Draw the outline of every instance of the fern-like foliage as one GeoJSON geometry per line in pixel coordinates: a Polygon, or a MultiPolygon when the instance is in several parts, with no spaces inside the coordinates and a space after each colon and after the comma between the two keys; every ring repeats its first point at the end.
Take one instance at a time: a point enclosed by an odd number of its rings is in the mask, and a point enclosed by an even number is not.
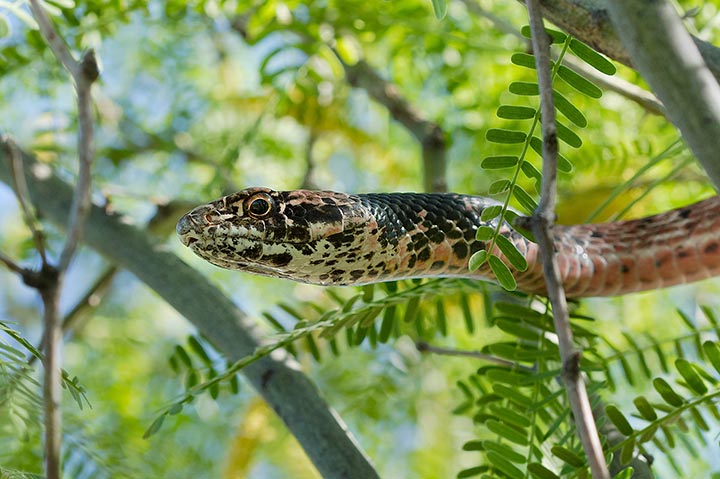
{"type": "MultiPolygon", "coordinates": [[[[514,105],[500,105],[496,111],[497,117],[515,122],[531,121],[526,131],[503,128],[490,128],[486,134],[487,141],[512,147],[508,154],[485,157],[480,166],[487,170],[510,169],[509,179],[499,179],[490,185],[489,191],[490,195],[502,195],[501,205],[488,208],[481,214],[484,221],[499,218],[494,228],[478,228],[477,239],[486,242],[487,248],[474,254],[470,259],[469,268],[474,271],[487,262],[501,285],[508,290],[515,290],[516,283],[510,270],[501,258],[492,253],[496,246],[517,271],[527,270],[527,264],[512,242],[506,240],[500,233],[504,220],[511,223],[516,214],[510,207],[510,201],[514,199],[525,213],[532,214],[537,207],[537,203],[531,194],[519,184],[521,172],[528,180],[534,181],[537,191],[543,175],[530,159],[530,152],[534,151],[537,157],[542,156],[542,139],[536,135],[540,122],[539,99],[538,106],[514,105]]],[[[569,51],[597,70],[610,75],[615,73],[614,65],[583,43],[559,31],[546,29],[554,45],[559,46],[558,58],[553,62],[551,75],[553,80],[555,109],[574,127],[583,128],[588,125],[586,117],[561,90],[558,80],[585,96],[596,99],[602,97],[602,90],[589,80],[561,63],[569,51]]],[[[582,147],[582,140],[565,122],[557,120],[558,138],[563,144],[572,148],[582,147]]],[[[508,86],[509,92],[520,97],[539,97],[539,87],[537,82],[515,81],[508,86]]],[[[511,58],[512,63],[522,68],[535,69],[534,56],[526,53],[514,53],[511,58]]],[[[572,164],[564,155],[558,154],[558,169],[566,174],[572,170],[572,164]]],[[[522,32],[526,37],[530,36],[529,27],[523,27],[522,32]]]]}
{"type": "MultiPolygon", "coordinates": [[[[436,340],[448,334],[448,308],[459,310],[468,334],[491,328],[503,338],[482,344],[483,358],[496,358],[490,365],[479,361],[476,372],[457,381],[459,402],[453,413],[473,418],[478,434],[463,447],[478,463],[459,472],[457,477],[558,479],[589,477],[590,471],[572,419],[563,384],[560,358],[549,303],[529,295],[505,292],[499,302],[495,286],[467,280],[436,279],[398,282],[353,289],[327,289],[320,300],[280,305],[262,315],[274,332],[269,343],[236,363],[228,364],[202,338],[190,337],[187,347],[178,345],[170,361],[174,370],[184,376],[185,389],[180,398],[162,410],[145,435],[156,433],[167,416],[178,413],[199,394],[209,393],[215,399],[224,386],[233,392],[238,390],[238,372],[247,365],[282,347],[295,356],[310,354],[316,361],[362,345],[372,348],[405,335],[420,342],[436,340]],[[479,314],[471,305],[474,296],[480,296],[485,310],[479,314]]],[[[628,479],[634,475],[633,459],[680,446],[692,454],[695,448],[691,435],[705,445],[712,422],[720,423],[717,405],[720,394],[720,325],[713,309],[702,307],[704,322],[701,327],[681,313],[686,330],[671,337],[622,335],[623,341],[610,340],[598,331],[593,318],[572,313],[571,325],[578,350],[583,352],[580,363],[608,459],[614,458],[614,477],[628,479]],[[609,395],[643,381],[652,386],[653,391],[633,397],[631,406],[616,403],[609,395]]],[[[496,116],[511,122],[530,122],[526,130],[490,129],[485,139],[506,146],[509,152],[484,158],[481,165],[486,170],[509,169],[509,176],[490,185],[490,194],[501,195],[501,205],[486,209],[482,219],[511,222],[517,213],[510,206],[514,201],[525,214],[536,209],[535,195],[522,186],[535,181],[536,188],[543,178],[535,164],[542,152],[542,140],[536,135],[540,119],[539,108],[526,105],[500,105],[496,116]]],[[[586,127],[587,119],[569,98],[578,93],[593,99],[600,98],[603,90],[562,63],[569,53],[605,74],[614,74],[615,67],[599,54],[565,33],[547,29],[557,51],[553,65],[556,107],[564,119],[558,122],[559,137],[565,147],[579,148],[583,142],[573,129],[586,127]]],[[[523,271],[522,258],[499,233],[499,228],[479,228],[477,236],[491,246],[471,258],[471,269],[487,261],[506,290],[515,289],[511,272],[500,258],[489,253],[496,245],[513,267],[523,271]]],[[[612,193],[609,201],[651,167],[686,151],[679,140],[654,157],[650,164],[612,193]]],[[[536,82],[512,82],[508,90],[519,98],[531,99],[539,94],[536,82]]],[[[535,69],[534,57],[526,53],[515,53],[511,63],[522,68],[535,69]]],[[[569,159],[560,155],[560,172],[568,173],[573,169],[569,159]]],[[[443,2],[436,2],[436,13],[443,11],[443,2]]],[[[682,475],[669,452],[668,461],[682,475]]]]}

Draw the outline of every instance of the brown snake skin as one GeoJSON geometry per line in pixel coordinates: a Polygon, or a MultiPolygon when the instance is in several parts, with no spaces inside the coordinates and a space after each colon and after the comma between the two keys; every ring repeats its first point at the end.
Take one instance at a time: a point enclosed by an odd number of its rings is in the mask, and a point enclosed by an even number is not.
{"type": "MultiPolygon", "coordinates": [[[[388,193],[353,195],[324,191],[275,191],[265,188],[250,188],[196,208],[181,218],[176,230],[182,242],[203,258],[219,267],[322,285],[355,285],[418,277],[462,277],[494,281],[487,264],[472,273],[466,267],[471,254],[486,247],[475,239],[475,231],[482,225],[495,226],[494,222],[485,223],[480,218],[482,209],[497,203],[487,198],[455,194],[388,193]]],[[[554,230],[560,273],[568,297],[609,296],[666,287],[720,275],[720,197],[713,197],[693,205],[642,219],[591,225],[556,226],[554,230]]],[[[528,269],[523,272],[513,270],[519,289],[526,292],[544,294],[545,288],[537,246],[504,224],[500,232],[515,244],[528,261],[528,269]]]]}

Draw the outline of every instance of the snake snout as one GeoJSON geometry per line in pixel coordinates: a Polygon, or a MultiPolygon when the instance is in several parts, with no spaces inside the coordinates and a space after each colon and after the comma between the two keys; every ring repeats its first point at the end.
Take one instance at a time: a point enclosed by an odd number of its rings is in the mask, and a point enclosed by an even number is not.
{"type": "Polygon", "coordinates": [[[199,236],[202,232],[202,228],[207,222],[207,217],[211,210],[207,205],[197,207],[182,217],[181,217],[176,226],[176,232],[184,245],[189,246],[199,240],[199,236]]]}

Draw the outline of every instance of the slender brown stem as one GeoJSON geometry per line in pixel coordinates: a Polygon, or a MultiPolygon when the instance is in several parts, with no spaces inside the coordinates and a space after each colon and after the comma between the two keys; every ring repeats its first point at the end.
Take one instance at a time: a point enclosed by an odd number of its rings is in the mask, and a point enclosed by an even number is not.
{"type": "Polygon", "coordinates": [[[462,350],[435,346],[423,341],[417,341],[416,346],[417,350],[424,353],[429,353],[446,356],[465,357],[469,357],[480,360],[489,362],[503,366],[524,370],[531,370],[533,369],[526,366],[520,365],[515,362],[504,359],[499,357],[486,354],[478,351],[462,350]]]}
{"type": "Polygon", "coordinates": [[[558,142],[556,125],[550,64],[550,53],[548,37],[544,29],[544,24],[538,0],[526,0],[530,23],[541,101],[543,145],[543,176],[541,198],[539,205],[532,218],[532,230],[539,247],[545,276],[548,295],[552,305],[554,322],[563,368],[563,378],[579,436],[594,479],[609,479],[609,472],[606,464],[585,385],[579,367],[580,353],[575,351],[573,337],[570,325],[566,299],[560,278],[552,235],[555,218],[558,142]]]}
{"type": "Polygon", "coordinates": [[[41,258],[43,264],[47,264],[48,262],[42,233],[39,228],[36,216],[32,208],[29,203],[29,193],[22,163],[22,157],[15,142],[7,136],[3,136],[4,145],[13,176],[13,190],[22,212],[24,221],[31,232],[35,246],[41,258]]]}
{"type": "Polygon", "coordinates": [[[57,268],[50,266],[44,258],[42,268],[37,276],[35,286],[40,293],[44,306],[44,337],[45,349],[43,357],[44,375],[43,388],[45,435],[45,474],[48,479],[59,479],[62,474],[61,454],[62,426],[61,404],[62,394],[62,328],[58,310],[64,275],[76,251],[91,204],[91,168],[94,151],[91,87],[100,74],[94,52],[90,50],[84,54],[80,62],[75,60],[66,44],[56,31],[38,0],[30,0],[30,6],[41,33],[55,56],[70,74],[74,83],[77,97],[79,130],[78,135],[78,152],[79,162],[78,175],[68,221],[67,236],[57,268]]]}

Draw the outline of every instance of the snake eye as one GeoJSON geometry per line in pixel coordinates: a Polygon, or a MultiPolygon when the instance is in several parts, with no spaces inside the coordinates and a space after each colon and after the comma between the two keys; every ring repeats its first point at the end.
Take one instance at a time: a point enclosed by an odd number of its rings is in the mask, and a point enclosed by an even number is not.
{"type": "Polygon", "coordinates": [[[270,196],[264,193],[259,193],[249,198],[246,202],[246,210],[249,214],[251,216],[258,219],[266,216],[272,212],[274,202],[270,196]]]}

